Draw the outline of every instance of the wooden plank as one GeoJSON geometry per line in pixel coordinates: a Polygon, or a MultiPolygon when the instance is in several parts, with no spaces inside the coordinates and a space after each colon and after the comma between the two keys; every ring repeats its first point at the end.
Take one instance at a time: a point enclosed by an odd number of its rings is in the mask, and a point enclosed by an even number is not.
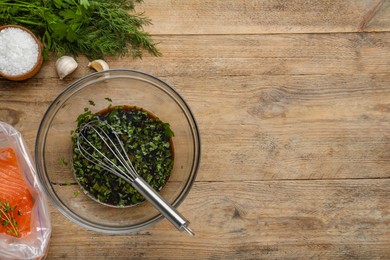
{"type": "Polygon", "coordinates": [[[48,259],[137,259],[141,258],[178,259],[193,259],[194,255],[199,259],[232,259],[325,258],[329,259],[350,258],[368,259],[387,258],[389,254],[390,233],[388,227],[390,223],[390,212],[388,206],[390,195],[390,180],[380,180],[278,181],[252,182],[235,182],[222,180],[218,182],[197,182],[179,210],[191,220],[191,226],[196,233],[196,237],[190,237],[183,233],[178,233],[165,219],[154,226],[136,234],[116,236],[101,234],[86,230],[68,221],[53,209],[53,232],[48,259]]]}
{"type": "MultiPolygon", "coordinates": [[[[202,166],[209,171],[199,173],[198,180],[214,181],[224,177],[235,180],[362,178],[388,178],[390,172],[389,101],[390,33],[375,34],[311,35],[252,35],[237,39],[232,36],[199,36],[183,37],[179,36],[159,37],[164,56],[159,58],[148,57],[142,60],[110,59],[111,68],[129,68],[148,72],[161,78],[176,88],[188,102],[199,123],[203,146],[202,166]]],[[[79,57],[80,68],[64,81],[58,80],[54,68],[55,59],[49,60],[35,78],[22,83],[0,80],[0,120],[11,123],[23,133],[32,152],[34,148],[35,138],[40,120],[51,101],[69,84],[92,71],[86,67],[88,61],[83,57],[79,57]]]]}
{"type": "MultiPolygon", "coordinates": [[[[370,12],[366,13],[365,17],[362,21],[360,25],[361,28],[365,28],[365,31],[384,31],[384,27],[385,29],[390,23],[390,18],[388,14],[389,14],[390,10],[390,2],[388,1],[378,1],[376,5],[374,5],[370,12]]],[[[388,31],[387,28],[386,31],[388,31]]]]}
{"type": "Polygon", "coordinates": [[[388,2],[383,0],[345,1],[334,1],[330,0],[322,1],[304,1],[300,0],[282,1],[275,0],[265,1],[250,0],[240,1],[225,1],[221,0],[213,1],[189,1],[151,0],[137,6],[137,10],[144,12],[146,16],[152,19],[153,25],[146,27],[147,31],[155,35],[176,34],[246,34],[289,33],[317,33],[340,32],[383,31],[389,31],[390,23],[388,19],[388,2]]]}
{"type": "MultiPolygon", "coordinates": [[[[124,68],[141,70],[160,76],[207,77],[262,75],[273,75],[278,76],[282,75],[355,74],[386,74],[390,65],[390,32],[376,33],[314,34],[248,35],[237,37],[233,35],[219,35],[205,36],[201,35],[187,36],[156,36],[155,40],[159,42],[159,48],[164,56],[160,57],[151,57],[145,52],[145,59],[118,58],[106,58],[112,68],[124,68]]],[[[55,59],[52,55],[50,60],[45,62],[43,68],[34,78],[23,83],[1,80],[0,84],[4,89],[23,92],[27,89],[33,89],[39,84],[38,79],[54,78],[58,79],[55,69],[55,59]]],[[[85,57],[79,57],[79,67],[76,71],[63,81],[57,80],[58,87],[53,90],[58,92],[77,79],[94,71],[87,67],[88,61],[85,57]]]]}

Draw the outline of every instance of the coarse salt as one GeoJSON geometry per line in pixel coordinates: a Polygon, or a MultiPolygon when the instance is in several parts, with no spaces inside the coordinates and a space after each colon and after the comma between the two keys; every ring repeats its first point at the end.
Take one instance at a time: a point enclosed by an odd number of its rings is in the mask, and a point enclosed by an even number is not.
{"type": "Polygon", "coordinates": [[[4,74],[12,76],[21,75],[28,72],[33,69],[38,59],[39,50],[38,45],[32,36],[27,32],[21,29],[17,28],[9,27],[11,28],[6,28],[0,31],[0,71],[4,74]]]}

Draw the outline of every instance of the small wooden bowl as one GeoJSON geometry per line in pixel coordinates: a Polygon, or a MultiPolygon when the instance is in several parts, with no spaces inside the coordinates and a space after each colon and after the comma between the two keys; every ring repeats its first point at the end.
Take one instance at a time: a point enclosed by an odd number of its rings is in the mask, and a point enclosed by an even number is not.
{"type": "Polygon", "coordinates": [[[0,31],[7,28],[17,28],[22,30],[30,34],[38,45],[38,57],[36,62],[33,68],[29,71],[23,74],[17,75],[8,75],[0,71],[0,76],[1,76],[7,79],[15,81],[20,81],[28,79],[34,76],[41,68],[43,62],[42,49],[42,44],[38,39],[31,31],[24,27],[16,25],[3,25],[5,26],[0,26],[0,31]]]}

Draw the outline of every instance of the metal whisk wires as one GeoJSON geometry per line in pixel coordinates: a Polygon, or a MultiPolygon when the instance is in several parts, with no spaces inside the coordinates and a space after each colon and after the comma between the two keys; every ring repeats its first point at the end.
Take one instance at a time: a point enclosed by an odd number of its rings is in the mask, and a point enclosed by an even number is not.
{"type": "Polygon", "coordinates": [[[189,221],[186,219],[151,187],[145,180],[138,175],[134,167],[118,134],[111,125],[104,121],[93,120],[80,127],[76,136],[77,140],[77,146],[82,156],[92,163],[128,182],[142,195],[165,217],[180,231],[184,230],[189,234],[194,236],[194,232],[188,227],[189,221]],[[92,143],[87,137],[92,134],[98,136],[102,143],[98,145],[92,143]],[[103,126],[108,129],[103,129],[103,126]]]}
{"type": "Polygon", "coordinates": [[[114,137],[110,137],[108,133],[102,129],[101,124],[102,126],[102,121],[92,121],[80,127],[80,132],[78,133],[77,146],[81,154],[89,161],[97,165],[105,170],[110,172],[115,175],[131,183],[139,176],[130,160],[121,140],[113,127],[107,124],[103,124],[108,127],[114,137]],[[102,141],[105,146],[108,150],[115,158],[120,164],[119,166],[113,159],[108,157],[106,153],[102,152],[101,149],[97,149],[97,147],[89,141],[85,132],[86,130],[90,130],[98,136],[102,141]],[[81,143],[86,143],[90,146],[84,147],[81,143]],[[101,159],[92,153],[94,151],[99,155],[101,159]],[[116,144],[114,141],[116,138],[116,144]],[[92,149],[92,151],[87,151],[92,149]]]}

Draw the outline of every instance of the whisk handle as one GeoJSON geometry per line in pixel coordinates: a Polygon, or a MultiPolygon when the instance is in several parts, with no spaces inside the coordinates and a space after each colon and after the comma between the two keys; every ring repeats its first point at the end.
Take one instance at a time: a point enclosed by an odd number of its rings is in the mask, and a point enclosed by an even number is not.
{"type": "Polygon", "coordinates": [[[194,232],[188,227],[189,221],[186,219],[174,208],[162,197],[152,188],[150,186],[143,178],[137,177],[132,184],[137,191],[139,192],[166,218],[180,231],[186,230],[190,235],[194,236],[194,232]]]}

